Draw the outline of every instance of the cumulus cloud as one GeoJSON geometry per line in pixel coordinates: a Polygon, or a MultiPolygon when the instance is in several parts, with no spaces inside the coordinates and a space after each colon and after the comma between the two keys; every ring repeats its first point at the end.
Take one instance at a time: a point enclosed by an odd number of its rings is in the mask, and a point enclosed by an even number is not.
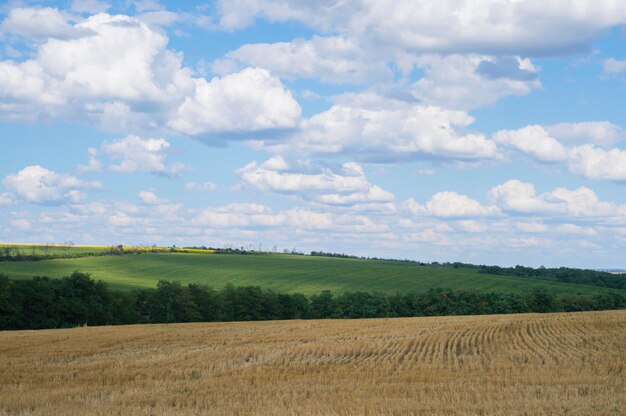
{"type": "Polygon", "coordinates": [[[157,174],[172,177],[178,176],[183,172],[190,168],[186,165],[178,162],[170,163],[166,162],[167,155],[171,145],[166,139],[155,139],[151,138],[147,139],[131,135],[122,139],[104,143],[102,147],[103,152],[118,163],[109,165],[110,170],[121,173],[144,172],[157,174]]]}
{"type": "Polygon", "coordinates": [[[369,183],[361,166],[356,163],[345,163],[342,167],[340,172],[336,173],[326,167],[318,173],[299,172],[292,170],[285,160],[280,156],[275,156],[260,164],[253,162],[236,171],[247,186],[260,190],[296,195],[309,200],[325,204],[336,205],[351,205],[362,203],[392,202],[394,198],[392,194],[375,185],[369,183]]]}
{"type": "Polygon", "coordinates": [[[186,98],[169,124],[174,130],[191,135],[200,135],[229,132],[235,133],[266,130],[285,129],[295,127],[301,112],[299,105],[278,79],[274,77],[266,70],[255,68],[248,68],[237,73],[214,79],[208,82],[204,79],[195,79],[195,95],[186,98]]]}
{"type": "Polygon", "coordinates": [[[167,201],[160,198],[153,192],[151,191],[140,191],[138,195],[140,199],[144,204],[149,205],[161,205],[167,202],[167,201]]]}
{"type": "Polygon", "coordinates": [[[494,206],[482,206],[479,202],[464,195],[448,191],[437,192],[425,205],[418,204],[414,199],[410,199],[404,202],[403,206],[414,215],[418,216],[429,215],[442,218],[458,218],[485,217],[496,216],[500,214],[500,210],[494,206]]]}
{"type": "Polygon", "coordinates": [[[609,123],[587,123],[561,124],[546,128],[535,125],[529,126],[516,130],[504,130],[496,132],[493,136],[494,141],[526,154],[541,162],[548,162],[561,164],[573,172],[589,179],[599,180],[626,181],[626,151],[619,148],[606,149],[590,144],[567,147],[551,135],[550,130],[566,140],[580,140],[581,135],[597,142],[605,143],[617,140],[623,133],[621,129],[609,123]]]}
{"type": "Polygon", "coordinates": [[[69,202],[76,202],[81,200],[84,196],[81,190],[96,190],[101,189],[101,184],[96,181],[89,182],[80,180],[72,175],[56,173],[37,165],[26,167],[17,173],[6,176],[3,183],[10,191],[25,201],[39,204],[69,202]]]}
{"type": "Polygon", "coordinates": [[[89,157],[89,161],[87,165],[79,165],[78,168],[79,173],[93,172],[97,172],[101,170],[101,164],[97,157],[98,153],[98,150],[94,148],[89,148],[88,151],[89,157]]]}
{"type": "Polygon", "coordinates": [[[74,39],[49,38],[39,47],[34,58],[18,63],[7,61],[0,62],[0,93],[5,103],[0,109],[5,115],[17,118],[54,117],[75,117],[97,119],[112,105],[125,106],[127,111],[141,113],[141,106],[151,102],[153,106],[164,105],[169,101],[187,93],[193,88],[189,70],[180,67],[180,57],[166,49],[167,38],[133,18],[121,15],[97,14],[73,26],[78,30],[87,31],[89,35],[74,39]]]}
{"type": "MultiPolygon", "coordinates": [[[[301,108],[280,81],[266,70],[257,68],[246,68],[239,72],[209,80],[193,77],[191,69],[182,66],[182,55],[167,49],[168,39],[162,31],[134,17],[101,13],[71,25],[72,30],[82,33],[78,38],[45,33],[46,40],[39,46],[32,58],[20,62],[0,61],[0,117],[13,120],[68,119],[92,124],[107,130],[205,135],[293,128],[299,119],[301,108]]],[[[53,13],[60,14],[54,9],[35,9],[53,13]]]]}
{"type": "Polygon", "coordinates": [[[542,126],[534,125],[517,130],[506,130],[498,131],[492,138],[498,143],[507,145],[531,156],[540,161],[551,162],[557,162],[566,160],[568,156],[566,148],[557,140],[552,137],[542,126]]]}
{"type": "Polygon", "coordinates": [[[518,96],[526,95],[541,88],[541,83],[538,79],[538,71],[528,59],[522,59],[518,57],[506,57],[500,58],[474,54],[461,55],[457,54],[449,55],[441,55],[428,54],[415,57],[415,64],[424,71],[424,76],[412,85],[410,93],[425,104],[442,106],[453,109],[470,109],[482,107],[492,104],[504,97],[513,95],[518,96]]]}
{"type": "Polygon", "coordinates": [[[388,94],[395,92],[411,95],[425,104],[443,106],[453,109],[466,109],[482,107],[493,103],[503,97],[513,95],[526,95],[541,88],[541,83],[538,79],[538,70],[529,59],[510,56],[500,57],[475,54],[454,54],[450,55],[424,54],[418,55],[395,49],[369,47],[359,44],[364,40],[338,36],[325,37],[315,36],[309,40],[297,39],[292,41],[269,44],[248,44],[228,53],[213,63],[212,68],[214,72],[221,74],[233,72],[246,65],[264,67],[282,78],[311,78],[334,84],[371,84],[384,83],[376,89],[388,94]],[[422,78],[409,88],[404,83],[392,85],[397,74],[407,78],[416,67],[424,72],[422,78]]]}
{"type": "Polygon", "coordinates": [[[489,190],[488,195],[491,202],[495,204],[503,210],[524,213],[552,213],[561,211],[561,207],[556,202],[549,194],[542,196],[537,196],[534,185],[529,183],[525,183],[518,180],[510,180],[505,183],[494,187],[489,190]]]}
{"type": "Polygon", "coordinates": [[[379,47],[395,47],[418,52],[461,53],[472,52],[502,55],[535,55],[558,54],[588,50],[593,40],[612,27],[626,22],[626,12],[620,3],[612,0],[563,2],[555,0],[541,3],[500,0],[458,0],[439,3],[435,6],[428,0],[403,0],[390,3],[365,0],[342,2],[327,0],[312,3],[292,0],[221,0],[218,4],[220,26],[225,29],[237,29],[253,23],[257,17],[274,21],[297,20],[317,30],[337,32],[367,39],[370,43],[379,47]],[[532,21],[532,30],[528,29],[532,21]]]}
{"type": "Polygon", "coordinates": [[[452,192],[445,191],[435,194],[426,204],[426,208],[428,212],[437,217],[465,217],[488,216],[498,215],[499,211],[496,207],[489,207],[483,206],[477,201],[463,195],[452,192]]]}
{"type": "Polygon", "coordinates": [[[500,157],[495,144],[481,134],[464,132],[475,120],[468,114],[460,111],[450,111],[439,107],[422,105],[384,98],[375,94],[349,94],[338,98],[338,102],[329,109],[303,121],[299,130],[293,133],[286,142],[259,141],[254,144],[259,147],[265,147],[278,153],[293,152],[308,154],[347,154],[364,160],[375,161],[396,161],[421,159],[466,160],[494,159],[500,157]]]}
{"type": "Polygon", "coordinates": [[[626,150],[622,150],[616,148],[608,150],[598,148],[592,145],[584,145],[571,148],[569,152],[570,156],[569,165],[570,170],[587,178],[598,180],[626,181],[626,150]]]}
{"type": "Polygon", "coordinates": [[[565,123],[559,123],[554,125],[544,126],[545,130],[552,136],[562,142],[577,144],[587,144],[592,143],[606,148],[612,145],[616,142],[626,138],[626,132],[619,126],[606,121],[595,121],[591,122],[565,123]]]}
{"type": "Polygon", "coordinates": [[[614,217],[623,219],[626,214],[626,205],[617,205],[613,203],[601,201],[592,189],[585,187],[580,187],[573,190],[559,187],[552,191],[537,195],[534,185],[516,180],[510,180],[490,189],[488,195],[491,202],[506,212],[534,215],[563,215],[580,218],[593,217],[614,217]]]}
{"type": "Polygon", "coordinates": [[[282,78],[311,78],[334,84],[356,84],[391,79],[392,72],[385,60],[373,55],[371,51],[362,48],[355,40],[339,36],[326,37],[314,36],[310,40],[296,39],[289,42],[246,44],[233,51],[227,53],[224,58],[218,59],[213,65],[213,71],[219,73],[224,71],[231,72],[236,68],[243,66],[263,67],[282,78]]]}

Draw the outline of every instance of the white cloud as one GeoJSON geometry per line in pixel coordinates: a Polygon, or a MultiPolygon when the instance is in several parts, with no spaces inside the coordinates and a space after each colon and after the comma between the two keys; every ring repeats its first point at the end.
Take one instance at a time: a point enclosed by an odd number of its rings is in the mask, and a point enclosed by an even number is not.
{"type": "Polygon", "coordinates": [[[7,61],[0,62],[0,94],[6,103],[0,110],[10,116],[28,119],[39,117],[76,117],[83,120],[98,122],[104,111],[112,105],[125,105],[128,111],[142,112],[139,107],[148,103],[163,106],[192,90],[193,84],[189,70],[180,67],[180,57],[166,49],[167,38],[131,17],[119,15],[98,14],[76,24],[74,28],[90,34],[76,39],[49,39],[39,47],[34,58],[18,63],[7,61]]]}
{"type": "Polygon", "coordinates": [[[101,150],[113,160],[119,160],[119,163],[109,165],[110,170],[121,173],[146,172],[172,177],[178,176],[184,171],[189,170],[188,166],[181,163],[167,163],[166,158],[171,145],[166,139],[145,139],[135,136],[130,135],[122,139],[104,143],[101,150]]]}
{"type": "Polygon", "coordinates": [[[426,204],[426,209],[431,214],[438,217],[465,217],[488,216],[499,215],[499,210],[495,207],[489,207],[483,206],[477,201],[463,195],[452,192],[445,191],[435,194],[426,204]]]}
{"type": "Polygon", "coordinates": [[[266,68],[276,75],[282,78],[311,78],[334,84],[357,84],[390,79],[393,73],[385,61],[371,55],[376,52],[362,49],[354,40],[339,36],[331,37],[314,36],[309,40],[295,39],[290,42],[265,43],[244,45],[233,51],[227,53],[224,58],[218,59],[213,65],[214,72],[219,73],[223,71],[231,72],[242,65],[266,68]]]}
{"type": "Polygon", "coordinates": [[[541,88],[541,83],[537,78],[538,74],[536,69],[529,60],[514,57],[500,58],[472,54],[466,55],[435,55],[429,54],[415,57],[415,64],[425,72],[425,76],[414,83],[409,92],[425,104],[442,106],[446,108],[464,110],[482,107],[493,104],[501,98],[512,95],[518,96],[525,95],[541,88]]]}
{"type": "Polygon", "coordinates": [[[167,201],[160,198],[153,192],[151,191],[140,191],[138,195],[142,202],[147,205],[161,205],[167,203],[167,201]]]}
{"type": "Polygon", "coordinates": [[[137,18],[121,15],[112,16],[102,13],[76,23],[70,28],[81,33],[79,38],[49,38],[39,46],[32,58],[21,62],[0,61],[0,117],[12,120],[67,119],[92,124],[106,130],[158,134],[181,133],[191,135],[205,135],[294,128],[298,122],[301,109],[291,94],[278,79],[264,69],[248,68],[221,78],[217,77],[210,80],[192,77],[192,70],[182,66],[182,54],[167,50],[168,39],[161,29],[154,28],[137,18]]]}
{"type": "Polygon", "coordinates": [[[95,181],[91,182],[83,181],[70,175],[57,173],[36,165],[26,167],[17,173],[8,175],[3,181],[3,184],[11,191],[25,201],[40,204],[63,202],[69,201],[74,202],[80,201],[84,196],[81,190],[96,190],[101,189],[101,184],[95,181]]]}
{"type": "Polygon", "coordinates": [[[190,181],[192,182],[187,182],[185,185],[185,189],[188,190],[200,191],[209,192],[215,191],[218,187],[219,186],[212,182],[197,183],[197,182],[190,181]]]}
{"type": "Polygon", "coordinates": [[[564,145],[550,134],[549,129],[566,140],[577,141],[583,134],[591,140],[605,144],[616,140],[624,134],[621,129],[609,123],[601,122],[590,123],[561,124],[551,127],[545,128],[541,126],[533,125],[516,130],[504,130],[496,132],[493,136],[494,141],[527,154],[537,160],[543,162],[559,163],[567,168],[572,172],[589,179],[599,180],[626,181],[626,151],[619,148],[606,149],[589,144],[568,147],[564,145]]]}
{"type": "Polygon", "coordinates": [[[186,98],[169,124],[174,130],[191,135],[199,135],[230,132],[241,132],[291,128],[295,127],[301,112],[299,105],[278,79],[274,77],[266,70],[255,68],[248,68],[237,73],[214,79],[208,82],[204,79],[195,79],[195,95],[186,98]]]}
{"type": "Polygon", "coordinates": [[[338,98],[338,102],[329,109],[302,122],[300,129],[292,134],[287,142],[257,141],[256,146],[265,147],[278,153],[293,151],[306,154],[345,154],[365,160],[384,161],[396,161],[422,159],[467,160],[493,159],[499,157],[495,143],[486,138],[481,134],[462,132],[472,124],[474,120],[469,114],[459,111],[449,111],[438,107],[418,105],[396,100],[384,98],[374,94],[349,94],[338,98]]]}
{"type": "Polygon", "coordinates": [[[309,174],[282,172],[289,168],[282,156],[276,156],[259,165],[255,161],[236,171],[247,184],[261,190],[270,190],[280,192],[314,191],[319,192],[349,192],[362,191],[368,189],[369,185],[361,167],[354,163],[348,163],[344,165],[341,174],[336,174],[327,168],[318,174],[309,174]]]}
{"type": "Polygon", "coordinates": [[[474,233],[483,233],[489,230],[488,229],[487,225],[474,220],[460,220],[456,222],[462,230],[467,232],[474,233]]]}
{"type": "Polygon", "coordinates": [[[626,22],[626,11],[620,2],[612,0],[578,0],[566,2],[555,0],[540,3],[508,0],[456,0],[434,4],[429,0],[401,0],[390,3],[365,0],[346,2],[327,1],[305,2],[291,0],[221,0],[217,6],[220,13],[219,25],[226,29],[237,29],[253,23],[255,18],[263,18],[273,21],[297,20],[315,29],[342,33],[367,40],[375,47],[396,47],[417,52],[463,53],[468,52],[511,55],[535,55],[560,54],[589,49],[593,40],[601,35],[609,28],[626,22]],[[532,30],[528,29],[532,21],[532,30]]]}
{"type": "Polygon", "coordinates": [[[556,226],[554,229],[557,232],[562,234],[575,235],[595,236],[599,233],[592,227],[587,227],[581,226],[574,224],[567,223],[556,226]]]}
{"type": "Polygon", "coordinates": [[[542,223],[534,222],[519,222],[515,224],[518,230],[527,233],[543,233],[548,231],[548,226],[542,223]]]}
{"type": "Polygon", "coordinates": [[[27,38],[47,38],[51,37],[60,38],[64,38],[76,36],[87,33],[75,28],[68,21],[68,16],[53,8],[11,8],[6,18],[0,25],[0,31],[27,38]]]}
{"type": "Polygon", "coordinates": [[[126,214],[122,213],[118,213],[109,216],[109,223],[113,226],[123,227],[138,223],[137,222],[136,219],[126,214]]]}
{"type": "Polygon", "coordinates": [[[464,195],[448,191],[437,192],[425,205],[419,204],[412,198],[404,202],[403,206],[414,215],[418,216],[429,215],[441,218],[459,218],[482,217],[496,216],[500,214],[500,210],[496,207],[492,206],[482,206],[479,202],[464,195]]]}
{"type": "Polygon", "coordinates": [[[547,214],[562,211],[557,201],[549,197],[551,195],[537,196],[534,185],[516,180],[510,180],[505,183],[494,187],[489,190],[488,194],[490,201],[505,211],[511,211],[523,213],[542,213],[547,214]]]}
{"type": "Polygon", "coordinates": [[[277,214],[273,214],[271,209],[265,206],[254,204],[233,204],[222,207],[212,208],[208,208],[203,211],[193,220],[195,224],[218,228],[243,227],[241,228],[268,227],[275,227],[292,226],[297,228],[312,229],[327,229],[331,227],[333,223],[332,217],[330,213],[323,213],[297,208],[281,211],[277,214]]]}
{"type": "Polygon", "coordinates": [[[504,211],[532,215],[562,215],[579,218],[598,217],[614,217],[622,220],[626,219],[626,205],[618,205],[600,200],[593,190],[583,186],[573,190],[565,188],[557,188],[553,191],[537,195],[534,185],[516,180],[510,180],[505,183],[494,187],[489,190],[488,195],[491,201],[504,211]]]}
{"type": "Polygon", "coordinates": [[[281,156],[275,156],[260,164],[253,162],[236,171],[246,185],[259,190],[298,195],[303,198],[320,203],[334,205],[352,205],[360,203],[376,203],[393,201],[394,195],[375,185],[369,183],[361,166],[356,163],[345,163],[338,174],[327,168],[318,173],[290,171],[290,167],[281,156]]]}
{"type": "Polygon", "coordinates": [[[591,145],[584,145],[571,148],[569,152],[569,159],[568,163],[570,170],[587,178],[598,180],[626,181],[626,150],[616,149],[618,148],[607,150],[595,147],[591,145]]]}
{"type": "Polygon", "coordinates": [[[561,123],[544,127],[547,132],[556,139],[562,142],[581,144],[592,143],[606,148],[612,145],[617,141],[622,140],[626,137],[626,133],[621,127],[606,121],[597,121],[593,122],[561,123]]]}
{"type": "Polygon", "coordinates": [[[93,172],[97,172],[101,170],[101,164],[97,158],[98,150],[94,148],[89,148],[88,151],[89,157],[89,161],[87,165],[79,165],[78,168],[79,173],[93,172]]]}
{"type": "Polygon", "coordinates": [[[554,162],[565,161],[568,157],[567,149],[559,141],[555,139],[541,126],[535,125],[531,125],[518,130],[501,130],[494,134],[493,139],[498,143],[507,145],[531,156],[540,161],[547,162],[554,162]]]}
{"type": "Polygon", "coordinates": [[[284,218],[285,225],[303,229],[318,229],[323,230],[332,228],[333,224],[333,219],[331,214],[326,212],[317,212],[305,209],[289,209],[281,213],[278,217],[284,218]]]}
{"type": "Polygon", "coordinates": [[[311,78],[334,84],[373,84],[392,81],[396,75],[408,76],[416,67],[424,71],[424,76],[409,88],[403,83],[396,85],[384,85],[374,88],[386,93],[411,94],[424,104],[442,106],[452,109],[469,109],[490,105],[506,95],[526,95],[541,88],[541,83],[538,79],[538,70],[529,60],[516,57],[501,57],[473,54],[438,55],[434,54],[417,55],[394,49],[369,47],[359,44],[364,40],[340,36],[323,37],[315,36],[309,40],[297,39],[291,41],[268,44],[246,44],[215,61],[212,66],[213,71],[219,74],[230,73],[246,65],[264,67],[282,78],[311,78]]]}
{"type": "Polygon", "coordinates": [[[614,58],[608,58],[603,63],[603,69],[605,73],[612,74],[620,73],[626,71],[626,60],[618,60],[614,58]]]}

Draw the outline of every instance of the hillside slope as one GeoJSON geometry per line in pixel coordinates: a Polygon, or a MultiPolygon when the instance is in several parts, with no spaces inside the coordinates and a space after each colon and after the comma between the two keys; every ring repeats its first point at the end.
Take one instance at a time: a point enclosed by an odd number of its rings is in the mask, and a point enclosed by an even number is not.
{"type": "Polygon", "coordinates": [[[483,274],[473,269],[433,266],[421,266],[408,262],[285,255],[276,254],[268,255],[166,253],[156,254],[147,253],[139,255],[108,256],[21,262],[0,262],[0,272],[11,278],[21,279],[42,276],[57,278],[67,276],[76,270],[92,274],[93,279],[101,279],[116,288],[125,290],[143,287],[155,287],[159,280],[179,281],[184,284],[192,282],[205,284],[218,288],[230,283],[236,286],[256,285],[279,292],[288,293],[300,292],[307,294],[317,293],[327,289],[338,293],[347,291],[418,292],[437,287],[507,293],[521,293],[538,286],[556,294],[605,293],[612,289],[524,278],[483,274]]]}

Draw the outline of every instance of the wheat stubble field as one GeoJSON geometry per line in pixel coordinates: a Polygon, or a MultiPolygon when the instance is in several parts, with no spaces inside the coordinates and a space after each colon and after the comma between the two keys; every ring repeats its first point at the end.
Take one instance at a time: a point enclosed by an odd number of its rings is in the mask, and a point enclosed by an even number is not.
{"type": "Polygon", "coordinates": [[[578,313],[387,319],[188,324],[87,328],[0,333],[0,415],[295,415],[623,415],[626,411],[626,311],[578,313]]]}

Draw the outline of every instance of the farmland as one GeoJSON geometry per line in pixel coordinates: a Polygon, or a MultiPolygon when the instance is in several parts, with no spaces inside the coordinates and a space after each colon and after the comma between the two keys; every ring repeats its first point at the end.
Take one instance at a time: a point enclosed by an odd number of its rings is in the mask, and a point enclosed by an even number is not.
{"type": "Polygon", "coordinates": [[[584,294],[607,293],[610,289],[599,287],[479,273],[476,269],[445,267],[433,265],[420,265],[398,261],[370,260],[275,254],[244,255],[240,254],[180,253],[146,253],[140,254],[129,254],[121,256],[102,256],[34,261],[0,262],[0,272],[13,279],[28,279],[34,276],[45,276],[56,278],[70,275],[75,270],[91,274],[94,279],[105,281],[115,289],[154,288],[159,280],[179,281],[184,284],[199,282],[219,289],[229,283],[238,286],[257,286],[283,293],[295,293],[314,294],[326,289],[334,292],[357,291],[392,293],[400,291],[420,292],[437,287],[505,293],[523,293],[534,287],[543,288],[552,293],[563,294],[584,294]]]}
{"type": "Polygon", "coordinates": [[[404,415],[408,414],[449,415],[617,415],[626,413],[625,375],[626,367],[626,311],[576,313],[356,320],[288,321],[245,323],[210,323],[113,327],[87,327],[59,330],[0,332],[0,415],[162,415],[232,414],[237,415],[404,415]]]}

